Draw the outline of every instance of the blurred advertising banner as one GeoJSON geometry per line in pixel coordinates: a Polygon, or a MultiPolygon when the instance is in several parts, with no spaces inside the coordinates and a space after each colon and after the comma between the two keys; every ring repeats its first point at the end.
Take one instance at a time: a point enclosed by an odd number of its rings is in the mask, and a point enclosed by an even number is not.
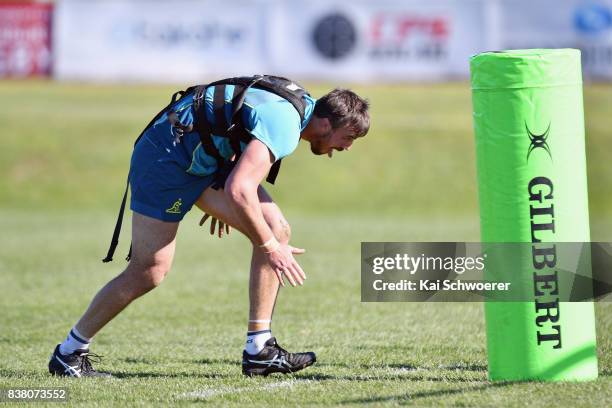
{"type": "Polygon", "coordinates": [[[579,48],[582,52],[583,70],[585,77],[600,79],[612,79],[612,0],[537,0],[507,0],[500,2],[500,17],[499,34],[502,41],[501,47],[507,49],[536,48],[579,48]]]}
{"type": "Polygon", "coordinates": [[[264,71],[265,61],[262,57],[265,9],[247,1],[218,2],[185,0],[169,2],[165,1],[103,0],[82,1],[76,0],[60,0],[56,5],[55,31],[56,77],[62,79],[126,80],[143,81],[186,82],[217,76],[238,75],[264,71]]]}
{"type": "MultiPolygon", "coordinates": [[[[363,82],[442,80],[468,77],[468,57],[486,50],[529,48],[578,48],[582,50],[584,77],[612,79],[612,0],[393,0],[372,1],[368,0],[230,0],[223,2],[208,0],[179,0],[171,2],[160,0],[56,0],[53,23],[54,73],[56,78],[106,81],[197,82],[240,74],[267,73],[285,75],[301,80],[337,80],[363,82]]],[[[17,31],[10,27],[30,27],[31,19],[2,19],[1,73],[8,72],[7,67],[42,67],[45,61],[47,73],[50,59],[48,45],[36,53],[23,41],[11,42],[17,31]]],[[[50,14],[50,6],[24,4],[20,6],[0,3],[0,10],[37,8],[50,14]]],[[[40,27],[31,38],[49,38],[40,27]]]]}
{"type": "Polygon", "coordinates": [[[275,70],[302,77],[319,77],[354,80],[435,79],[467,76],[469,56],[488,46],[485,19],[486,8],[481,1],[474,0],[454,1],[435,0],[426,2],[418,1],[369,1],[359,0],[351,2],[337,0],[325,1],[290,1],[278,2],[274,10],[274,24],[269,24],[272,60],[275,70]]]}
{"type": "Polygon", "coordinates": [[[14,77],[47,76],[51,74],[52,59],[51,54],[51,28],[52,4],[44,3],[18,2],[2,2],[0,6],[0,77],[14,77]]]}

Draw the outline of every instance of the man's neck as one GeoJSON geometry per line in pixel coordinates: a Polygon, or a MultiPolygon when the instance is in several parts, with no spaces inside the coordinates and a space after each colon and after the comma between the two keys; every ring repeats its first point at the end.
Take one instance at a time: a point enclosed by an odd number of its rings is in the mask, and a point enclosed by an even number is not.
{"type": "Polygon", "coordinates": [[[307,141],[312,141],[312,137],[314,133],[314,123],[316,118],[314,116],[309,122],[302,132],[300,134],[300,138],[307,141]]]}

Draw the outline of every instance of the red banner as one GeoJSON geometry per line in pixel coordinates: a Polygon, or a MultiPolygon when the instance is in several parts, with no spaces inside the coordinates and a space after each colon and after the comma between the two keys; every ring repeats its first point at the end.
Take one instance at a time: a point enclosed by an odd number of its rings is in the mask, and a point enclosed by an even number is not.
{"type": "Polygon", "coordinates": [[[47,76],[51,74],[52,61],[51,44],[51,26],[53,5],[48,3],[38,3],[17,2],[13,3],[0,3],[0,77],[14,77],[47,76]]]}

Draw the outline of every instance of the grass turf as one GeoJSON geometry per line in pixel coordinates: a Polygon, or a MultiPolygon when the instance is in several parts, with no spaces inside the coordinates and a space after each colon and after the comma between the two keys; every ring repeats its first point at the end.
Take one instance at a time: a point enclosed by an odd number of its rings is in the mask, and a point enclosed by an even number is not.
{"type": "MultiPolygon", "coordinates": [[[[276,309],[274,333],[289,350],[316,350],[319,363],[294,377],[242,378],[239,364],[246,320],[248,244],[236,234],[218,241],[197,226],[197,213],[190,214],[180,229],[175,266],[162,286],[133,304],[96,337],[92,351],[107,356],[98,368],[113,371],[117,378],[101,381],[74,381],[49,377],[46,372],[47,357],[84,309],[96,290],[124,267],[120,256],[127,251],[128,222],[114,264],[102,264],[127,169],[131,142],[149,116],[161,106],[174,87],[121,87],[59,84],[43,82],[1,82],[0,117],[3,145],[0,156],[0,225],[3,243],[0,247],[0,387],[69,387],[70,405],[156,405],[205,403],[241,406],[278,404],[301,405],[394,405],[511,406],[540,405],[603,406],[612,399],[612,309],[609,304],[596,304],[600,379],[587,383],[530,383],[496,384],[486,381],[486,355],[482,304],[360,304],[359,299],[359,242],[364,241],[479,240],[469,94],[465,84],[358,88],[372,100],[374,123],[371,135],[334,159],[312,158],[305,146],[284,163],[278,186],[270,189],[293,226],[294,243],[309,250],[300,260],[309,278],[304,288],[283,290],[276,309]]],[[[610,241],[611,184],[607,158],[612,143],[605,135],[612,95],[608,86],[586,87],[590,201],[593,240],[610,241]]],[[[319,95],[325,87],[314,88],[319,95]]]]}

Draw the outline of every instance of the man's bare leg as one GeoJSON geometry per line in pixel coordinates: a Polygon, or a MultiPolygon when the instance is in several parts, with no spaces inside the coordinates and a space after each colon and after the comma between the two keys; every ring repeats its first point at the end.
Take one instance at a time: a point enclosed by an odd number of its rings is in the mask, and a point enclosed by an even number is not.
{"type": "MultiPolygon", "coordinates": [[[[270,329],[272,316],[279,288],[278,278],[268,263],[267,257],[263,254],[261,249],[254,245],[251,263],[249,286],[249,320],[247,334],[247,340],[242,358],[242,373],[247,376],[266,375],[277,372],[284,373],[293,373],[316,363],[316,355],[312,352],[289,353],[278,345],[272,335],[270,329]]],[[[204,212],[233,227],[245,233],[233,212],[227,196],[222,192],[216,191],[209,188],[202,194],[197,204],[204,212]]],[[[264,219],[277,239],[284,244],[288,244],[290,237],[290,228],[278,207],[260,185],[258,195],[264,219]]]]}
{"type": "Polygon", "coordinates": [[[91,338],[118,314],[128,306],[131,302],[159,285],[169,270],[173,259],[175,248],[175,239],[179,223],[173,222],[163,222],[134,212],[132,227],[132,257],[126,269],[120,274],[105,285],[95,296],[88,308],[75,327],[84,336],[91,338]]]}
{"type": "MultiPolygon", "coordinates": [[[[279,288],[279,283],[277,277],[268,264],[265,256],[259,248],[253,247],[251,262],[249,285],[249,316],[248,331],[257,331],[269,329],[279,288]]],[[[202,195],[196,204],[205,212],[244,233],[237,218],[232,212],[227,198],[223,192],[209,188],[202,195]]],[[[279,241],[286,244],[290,239],[290,227],[278,207],[264,189],[260,185],[258,192],[264,218],[279,241]]]]}
{"type": "Polygon", "coordinates": [[[71,329],[66,339],[55,350],[49,362],[49,370],[51,374],[60,376],[81,377],[85,376],[92,377],[105,376],[109,374],[96,372],[91,366],[87,356],[91,338],[134,300],[159,285],[170,268],[175,250],[175,239],[178,227],[178,222],[171,223],[159,221],[155,219],[134,213],[132,228],[132,258],[126,269],[120,274],[105,285],[95,296],[88,308],[75,327],[71,329]]]}
{"type": "MultiPolygon", "coordinates": [[[[270,329],[271,325],[271,321],[280,285],[278,280],[275,274],[267,262],[265,254],[257,248],[253,247],[249,284],[249,314],[248,331],[258,331],[270,329]]],[[[277,240],[283,244],[288,244],[290,237],[290,229],[289,225],[282,215],[277,205],[271,202],[262,202],[262,208],[266,221],[271,228],[277,240]]],[[[266,197],[265,190],[261,189],[266,197]]]]}

